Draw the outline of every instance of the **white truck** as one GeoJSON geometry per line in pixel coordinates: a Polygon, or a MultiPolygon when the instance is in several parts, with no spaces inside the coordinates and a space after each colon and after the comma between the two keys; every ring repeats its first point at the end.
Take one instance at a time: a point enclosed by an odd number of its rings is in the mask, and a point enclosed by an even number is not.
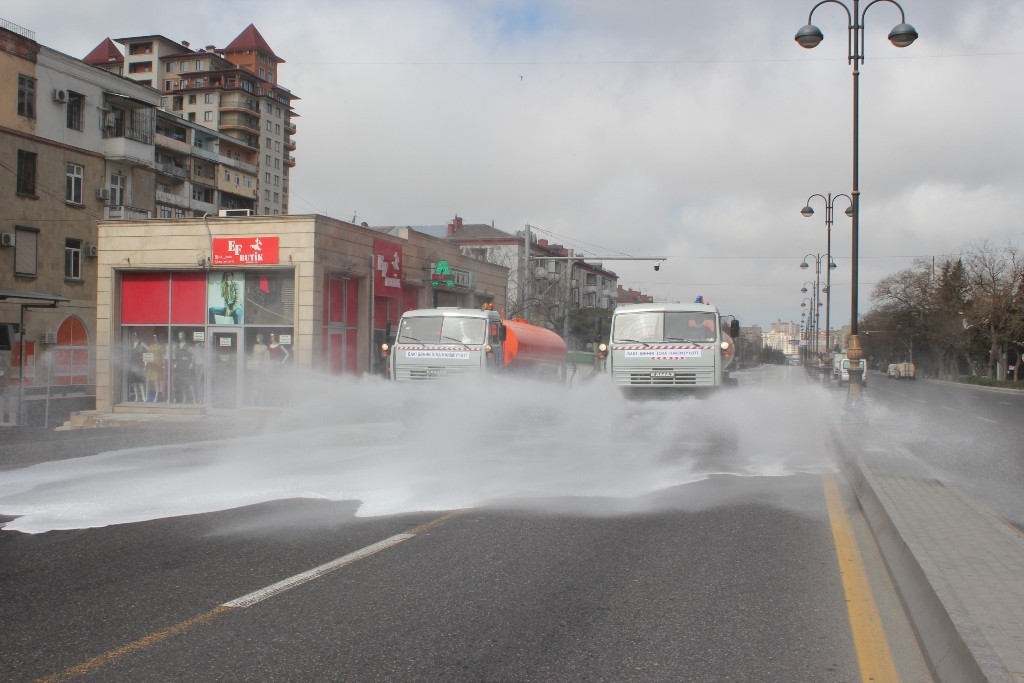
{"type": "Polygon", "coordinates": [[[734,339],[739,337],[739,322],[733,319],[728,330],[724,329],[723,317],[717,307],[699,299],[694,303],[627,304],[618,306],[612,314],[609,344],[599,346],[599,354],[605,355],[607,369],[614,383],[629,394],[636,396],[660,396],[673,392],[690,393],[704,398],[713,390],[732,382],[726,369],[732,361],[735,353],[734,339]]]}
{"type": "Polygon", "coordinates": [[[557,377],[566,360],[567,347],[563,339],[552,331],[517,319],[503,320],[492,308],[475,309],[441,307],[443,308],[409,310],[402,314],[394,344],[384,343],[381,347],[382,354],[388,358],[388,377],[399,382],[435,379],[443,376],[504,372],[518,372],[532,375],[557,377]]]}

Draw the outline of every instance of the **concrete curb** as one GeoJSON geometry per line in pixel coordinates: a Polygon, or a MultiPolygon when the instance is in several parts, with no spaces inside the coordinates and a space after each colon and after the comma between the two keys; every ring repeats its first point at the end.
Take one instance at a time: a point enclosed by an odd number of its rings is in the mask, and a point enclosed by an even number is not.
{"type": "Polygon", "coordinates": [[[933,563],[929,554],[912,532],[892,499],[884,491],[859,455],[850,452],[839,433],[832,427],[830,436],[842,460],[850,481],[886,564],[933,675],[937,681],[955,683],[1017,681],[999,658],[940,571],[933,563]]]}

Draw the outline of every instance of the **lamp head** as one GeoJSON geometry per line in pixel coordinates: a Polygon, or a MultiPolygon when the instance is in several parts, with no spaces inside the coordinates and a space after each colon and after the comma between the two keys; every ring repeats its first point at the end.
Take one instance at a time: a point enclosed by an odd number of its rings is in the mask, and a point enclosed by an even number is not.
{"type": "Polygon", "coordinates": [[[655,262],[653,267],[656,272],[660,270],[660,262],[655,262]]]}
{"type": "Polygon", "coordinates": [[[905,23],[900,23],[891,30],[888,36],[889,40],[895,47],[900,48],[906,47],[910,45],[918,38],[918,34],[912,25],[905,23]]]}
{"type": "Polygon", "coordinates": [[[831,263],[830,261],[829,268],[831,269],[835,269],[837,268],[837,264],[833,261],[831,263]]]}
{"type": "Polygon", "coordinates": [[[800,293],[806,293],[807,291],[806,287],[802,287],[800,291],[802,292],[800,293]]]}
{"type": "Polygon", "coordinates": [[[795,39],[802,48],[811,49],[817,46],[823,39],[823,34],[817,27],[811,24],[807,24],[799,29],[795,37],[795,39]]]}
{"type": "Polygon", "coordinates": [[[809,264],[808,264],[805,259],[800,265],[800,268],[803,269],[807,269],[809,268],[809,264]]]}
{"type": "Polygon", "coordinates": [[[814,209],[809,205],[807,205],[801,209],[800,212],[804,217],[811,217],[814,213],[814,209]]]}
{"type": "Polygon", "coordinates": [[[847,216],[852,218],[854,214],[854,212],[852,204],[846,208],[845,213],[847,216]]]}

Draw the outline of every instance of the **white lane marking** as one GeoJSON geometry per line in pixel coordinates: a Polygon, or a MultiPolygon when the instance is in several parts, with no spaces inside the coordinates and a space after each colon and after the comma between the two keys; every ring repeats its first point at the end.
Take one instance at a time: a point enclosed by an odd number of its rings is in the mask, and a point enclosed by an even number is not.
{"type": "Polygon", "coordinates": [[[942,406],[941,405],[942,409],[954,412],[956,412],[956,409],[948,406],[942,406]]]}
{"type": "Polygon", "coordinates": [[[416,535],[409,533],[400,533],[304,572],[283,580],[239,598],[223,603],[223,607],[247,607],[360,560],[412,538],[416,535]]]}
{"type": "Polygon", "coordinates": [[[1002,401],[998,401],[999,404],[1006,405],[1011,405],[1011,403],[1010,402],[1002,401]]]}
{"type": "Polygon", "coordinates": [[[1001,424],[999,421],[979,416],[975,416],[976,418],[977,419],[991,423],[996,424],[1001,424]]]}

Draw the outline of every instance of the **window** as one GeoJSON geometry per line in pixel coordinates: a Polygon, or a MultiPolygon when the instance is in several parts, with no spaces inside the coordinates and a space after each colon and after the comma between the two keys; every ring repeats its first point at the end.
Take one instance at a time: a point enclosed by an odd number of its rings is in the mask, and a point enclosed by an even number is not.
{"type": "Polygon", "coordinates": [[[203,70],[203,64],[204,64],[202,60],[196,60],[195,65],[196,70],[199,71],[203,70]]]}
{"type": "Polygon", "coordinates": [[[271,199],[270,198],[270,190],[268,189],[266,190],[264,190],[264,198],[267,200],[271,199]]]}
{"type": "Polygon", "coordinates": [[[172,211],[171,207],[161,205],[159,208],[159,218],[164,219],[170,219],[172,216],[172,211]]]}
{"type": "Polygon", "coordinates": [[[204,96],[204,103],[207,104],[211,104],[213,96],[212,93],[205,93],[204,96]]]}
{"type": "Polygon", "coordinates": [[[84,171],[83,166],[74,163],[68,162],[66,166],[66,189],[65,198],[67,202],[78,204],[82,204],[84,171]]]}
{"type": "Polygon", "coordinates": [[[272,123],[269,119],[266,123],[266,129],[269,133],[273,131],[273,125],[272,123]]]}
{"type": "Polygon", "coordinates": [[[83,129],[84,95],[74,92],[69,91],[66,109],[66,127],[73,130],[82,131],[83,129]]]}
{"type": "Polygon", "coordinates": [[[17,183],[16,188],[17,194],[22,195],[34,196],[36,193],[36,167],[37,157],[36,153],[18,149],[17,161],[17,183]]]}
{"type": "Polygon", "coordinates": [[[268,172],[266,172],[265,175],[265,182],[269,183],[271,174],[268,172]]]}
{"type": "Polygon", "coordinates": [[[179,64],[179,71],[183,73],[188,71],[188,62],[186,61],[181,61],[179,64]]]}
{"type": "Polygon", "coordinates": [[[64,275],[65,279],[78,280],[82,280],[82,259],[83,245],[82,240],[78,239],[67,238],[65,241],[65,256],[64,275]]]}
{"type": "Polygon", "coordinates": [[[126,203],[126,176],[116,173],[111,173],[109,180],[109,188],[111,193],[110,206],[124,206],[126,203]]]}
{"type": "Polygon", "coordinates": [[[280,167],[280,158],[274,158],[274,165],[275,169],[279,169],[280,167]]]}
{"type": "Polygon", "coordinates": [[[229,170],[225,169],[224,174],[224,178],[225,182],[230,181],[231,174],[229,170]]]}
{"type": "Polygon", "coordinates": [[[275,175],[273,179],[274,179],[274,185],[277,186],[279,185],[280,176],[276,175],[275,175]]]}
{"type": "Polygon", "coordinates": [[[27,118],[34,119],[36,106],[36,79],[25,75],[19,74],[18,79],[18,91],[17,114],[27,118]]]}
{"type": "Polygon", "coordinates": [[[275,203],[279,202],[279,193],[275,192],[273,194],[273,200],[275,203]]]}
{"type": "Polygon", "coordinates": [[[37,276],[37,246],[39,229],[15,226],[16,243],[15,250],[15,274],[25,276],[37,276]]]}
{"type": "Polygon", "coordinates": [[[165,65],[165,72],[170,73],[174,72],[173,71],[173,63],[171,62],[166,62],[165,65]]]}
{"type": "Polygon", "coordinates": [[[269,137],[267,137],[265,147],[269,148],[272,147],[272,139],[269,137]]]}
{"type": "Polygon", "coordinates": [[[269,154],[265,155],[265,162],[268,167],[271,162],[271,158],[269,154]]]}
{"type": "Polygon", "coordinates": [[[281,124],[275,124],[275,133],[279,135],[281,134],[281,124]]]}
{"type": "Polygon", "coordinates": [[[278,141],[276,141],[274,147],[274,148],[276,152],[280,152],[280,142],[278,141]]]}
{"type": "Polygon", "coordinates": [[[204,111],[203,120],[206,122],[211,122],[213,119],[213,112],[211,111],[204,111]]]}
{"type": "Polygon", "coordinates": [[[196,95],[193,94],[188,96],[188,102],[191,106],[192,105],[196,104],[196,95]]]}

